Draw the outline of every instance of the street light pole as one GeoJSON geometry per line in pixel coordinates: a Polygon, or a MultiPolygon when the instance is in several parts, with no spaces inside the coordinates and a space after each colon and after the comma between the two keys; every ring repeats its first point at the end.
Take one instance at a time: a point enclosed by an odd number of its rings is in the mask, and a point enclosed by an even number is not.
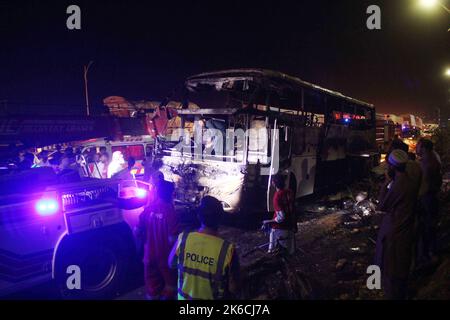
{"type": "Polygon", "coordinates": [[[85,91],[86,109],[87,116],[91,115],[90,114],[89,102],[88,87],[88,81],[87,76],[89,69],[93,62],[91,60],[87,66],[85,65],[83,66],[84,72],[84,79],[85,91]]]}

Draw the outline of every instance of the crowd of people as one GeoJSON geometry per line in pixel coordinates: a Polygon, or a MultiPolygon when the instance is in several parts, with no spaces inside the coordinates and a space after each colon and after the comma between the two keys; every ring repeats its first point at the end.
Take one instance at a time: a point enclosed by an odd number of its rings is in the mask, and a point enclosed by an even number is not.
{"type": "MultiPolygon", "coordinates": [[[[135,231],[136,236],[143,245],[143,256],[146,293],[148,299],[225,299],[240,297],[239,259],[234,245],[221,237],[218,232],[221,219],[224,213],[221,202],[213,197],[205,195],[196,211],[201,227],[193,231],[180,230],[180,220],[174,206],[174,184],[165,180],[155,161],[151,168],[147,168],[144,179],[151,184],[154,191],[142,213],[135,231]]],[[[430,263],[437,253],[436,229],[439,206],[438,196],[442,182],[441,164],[439,156],[434,150],[432,141],[423,138],[418,141],[415,153],[409,151],[409,147],[400,138],[394,138],[387,154],[385,181],[380,190],[378,210],[384,213],[377,240],[375,263],[381,270],[383,291],[387,299],[408,299],[408,282],[411,272],[430,263]]],[[[89,172],[84,174],[98,179],[116,177],[127,180],[130,170],[134,165],[134,159],[130,158],[126,167],[123,154],[119,151],[114,152],[111,158],[104,147],[98,152],[57,148],[52,154],[44,150],[37,155],[24,151],[17,156],[16,168],[24,169],[36,166],[52,167],[58,175],[69,176],[81,168],[88,168],[89,172]]],[[[297,228],[293,191],[286,189],[283,176],[270,177],[275,191],[273,198],[274,215],[272,219],[263,221],[264,228],[269,230],[269,253],[282,248],[286,254],[295,254],[295,235],[297,228]]]]}
{"type": "MultiPolygon", "coordinates": [[[[202,299],[208,300],[225,299],[240,299],[241,291],[239,259],[234,245],[221,237],[218,232],[222,217],[224,213],[222,203],[216,198],[209,196],[204,196],[197,210],[197,216],[201,226],[195,231],[184,231],[180,229],[179,217],[175,210],[173,202],[174,184],[165,180],[162,174],[156,169],[149,180],[155,191],[156,197],[150,201],[140,216],[139,223],[135,231],[136,237],[144,246],[144,273],[147,299],[153,300],[162,299],[177,299],[181,300],[202,299]]],[[[296,219],[294,209],[294,197],[292,192],[285,187],[283,176],[272,176],[272,184],[276,190],[273,199],[273,204],[275,211],[273,218],[262,223],[270,229],[270,238],[269,253],[280,249],[287,254],[295,254],[295,245],[296,219]]]]}
{"type": "Polygon", "coordinates": [[[212,196],[205,196],[197,209],[197,214],[200,224],[200,229],[182,232],[180,228],[180,220],[173,203],[174,183],[165,181],[159,171],[155,171],[151,178],[151,182],[157,195],[149,203],[141,215],[135,232],[137,239],[144,243],[144,272],[146,292],[146,298],[150,300],[193,299],[214,299],[237,298],[239,294],[239,262],[234,245],[219,236],[218,231],[221,219],[224,212],[221,202],[212,196]]]}
{"type": "Polygon", "coordinates": [[[418,141],[415,154],[409,153],[408,146],[396,137],[392,143],[386,158],[387,165],[386,178],[379,195],[379,210],[385,213],[378,235],[375,262],[381,269],[383,289],[386,299],[408,299],[408,285],[411,272],[429,264],[435,256],[437,251],[436,230],[439,207],[438,195],[440,191],[442,182],[441,164],[439,156],[434,150],[432,141],[423,138],[418,141]]]}
{"type": "Polygon", "coordinates": [[[88,148],[83,150],[79,148],[68,147],[64,149],[58,144],[53,151],[43,150],[37,153],[26,149],[19,151],[13,158],[8,161],[8,166],[13,169],[23,170],[42,167],[51,167],[55,173],[65,182],[71,182],[79,180],[82,177],[88,177],[100,179],[112,178],[127,179],[132,179],[130,172],[137,162],[130,155],[125,162],[124,156],[121,151],[114,151],[111,157],[105,146],[99,147],[98,153],[96,148],[88,148]]]}
{"type": "MultiPolygon", "coordinates": [[[[234,245],[219,236],[218,232],[220,220],[223,210],[220,201],[210,196],[203,197],[197,213],[202,226],[198,230],[190,232],[180,232],[172,197],[174,186],[161,177],[156,179],[157,199],[145,209],[140,221],[140,234],[145,240],[145,280],[148,299],[208,299],[239,298],[239,262],[234,245]]],[[[408,299],[408,282],[411,272],[431,262],[437,253],[436,228],[439,205],[438,197],[442,181],[441,166],[439,156],[434,150],[432,141],[425,139],[419,140],[415,153],[409,153],[408,146],[399,139],[393,141],[387,157],[386,179],[380,190],[378,209],[385,213],[378,235],[375,262],[381,269],[383,290],[386,299],[408,299]]],[[[269,228],[269,253],[282,247],[286,254],[294,254],[295,248],[296,219],[293,193],[285,187],[282,176],[273,176],[272,183],[276,190],[273,199],[274,214],[272,219],[263,221],[263,225],[269,228]]]]}

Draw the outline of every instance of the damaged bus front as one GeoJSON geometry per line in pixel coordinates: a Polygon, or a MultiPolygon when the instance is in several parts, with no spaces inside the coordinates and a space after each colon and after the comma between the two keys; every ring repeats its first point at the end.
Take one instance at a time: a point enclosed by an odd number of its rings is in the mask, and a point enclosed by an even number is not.
{"type": "Polygon", "coordinates": [[[271,209],[271,198],[273,191],[270,185],[271,175],[279,173],[286,176],[287,186],[294,191],[297,198],[313,194],[318,190],[348,179],[356,174],[350,170],[359,167],[367,169],[376,162],[375,127],[374,109],[371,105],[281,73],[263,70],[231,70],[197,75],[186,79],[183,95],[183,108],[179,109],[164,136],[159,136],[156,142],[156,151],[163,164],[162,170],[166,178],[176,183],[180,191],[175,198],[181,202],[196,202],[204,195],[208,194],[221,200],[226,211],[233,212],[263,212],[271,209]]]}

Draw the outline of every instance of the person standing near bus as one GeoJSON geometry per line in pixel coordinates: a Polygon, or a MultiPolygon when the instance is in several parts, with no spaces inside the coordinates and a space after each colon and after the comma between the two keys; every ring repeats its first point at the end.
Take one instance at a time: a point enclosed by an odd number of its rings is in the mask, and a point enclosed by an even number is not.
{"type": "Polygon", "coordinates": [[[144,240],[144,271],[147,299],[152,300],[167,300],[176,298],[177,279],[176,272],[167,265],[167,261],[170,253],[179,233],[179,219],[174,207],[173,200],[174,184],[164,180],[159,180],[156,185],[156,197],[145,209],[140,218],[140,229],[144,231],[141,236],[144,240]]]}
{"type": "Polygon", "coordinates": [[[387,161],[388,165],[387,178],[380,191],[380,199],[378,210],[385,212],[378,234],[376,247],[375,264],[379,266],[381,270],[382,282],[385,298],[398,300],[407,298],[408,281],[412,260],[416,228],[416,205],[420,181],[421,180],[409,175],[407,169],[408,157],[407,153],[399,149],[395,149],[390,153],[387,161]]]}
{"type": "Polygon", "coordinates": [[[285,248],[289,254],[293,254],[295,251],[295,233],[297,230],[297,225],[294,207],[294,195],[292,191],[285,188],[284,178],[280,175],[277,175],[272,178],[272,184],[276,189],[273,199],[274,215],[272,219],[263,221],[263,225],[271,224],[270,237],[269,252],[273,252],[278,244],[285,248]]]}
{"type": "Polygon", "coordinates": [[[215,198],[210,196],[206,196],[202,198],[201,203],[198,209],[198,216],[202,226],[197,231],[191,232],[184,232],[180,234],[170,254],[168,261],[170,267],[178,269],[178,300],[217,300],[222,299],[237,298],[239,286],[239,262],[235,247],[233,244],[221,238],[218,233],[221,217],[224,212],[221,202],[215,198]]]}
{"type": "Polygon", "coordinates": [[[416,151],[420,159],[420,164],[422,171],[422,181],[419,193],[419,199],[422,210],[421,211],[419,227],[420,231],[421,248],[419,248],[419,262],[424,263],[428,262],[435,253],[437,245],[436,246],[437,219],[439,208],[439,204],[438,195],[440,191],[442,183],[442,174],[440,161],[436,155],[432,141],[427,139],[421,138],[417,144],[416,151]]]}

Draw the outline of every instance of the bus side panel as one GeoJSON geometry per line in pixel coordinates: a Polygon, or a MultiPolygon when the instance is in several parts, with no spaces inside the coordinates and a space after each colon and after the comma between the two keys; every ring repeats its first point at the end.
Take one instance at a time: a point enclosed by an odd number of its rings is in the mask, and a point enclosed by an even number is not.
{"type": "Polygon", "coordinates": [[[326,135],[324,139],[324,142],[321,154],[322,161],[331,161],[342,160],[346,158],[346,147],[347,139],[349,135],[349,131],[348,127],[341,125],[337,125],[331,124],[327,129],[326,135]]]}
{"type": "Polygon", "coordinates": [[[310,195],[314,193],[314,188],[316,172],[317,156],[294,156],[292,159],[292,165],[291,172],[294,173],[296,180],[296,191],[295,189],[296,198],[305,196],[310,195]]]}

